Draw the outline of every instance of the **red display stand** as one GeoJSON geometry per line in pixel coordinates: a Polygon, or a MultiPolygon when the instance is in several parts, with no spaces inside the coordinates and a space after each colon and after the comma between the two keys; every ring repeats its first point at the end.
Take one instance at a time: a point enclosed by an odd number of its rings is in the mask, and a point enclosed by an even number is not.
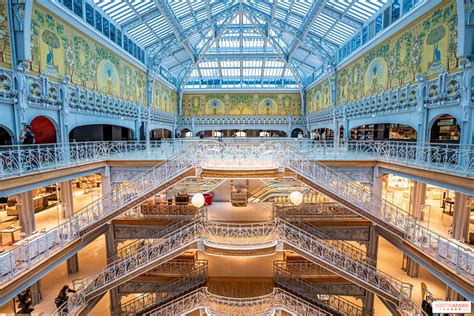
{"type": "Polygon", "coordinates": [[[207,193],[203,194],[203,195],[205,199],[205,205],[210,206],[208,205],[212,205],[213,201],[213,194],[211,193],[207,193]]]}

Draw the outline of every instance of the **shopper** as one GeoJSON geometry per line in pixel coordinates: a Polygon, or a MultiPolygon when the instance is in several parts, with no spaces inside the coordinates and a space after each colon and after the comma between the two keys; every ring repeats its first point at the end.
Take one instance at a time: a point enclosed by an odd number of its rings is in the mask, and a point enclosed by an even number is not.
{"type": "Polygon", "coordinates": [[[32,133],[31,128],[29,125],[25,125],[22,131],[23,135],[19,138],[23,141],[23,144],[34,144],[35,142],[35,136],[33,132],[32,133]]]}
{"type": "Polygon", "coordinates": [[[18,306],[19,310],[18,314],[25,314],[29,315],[35,309],[31,308],[32,303],[31,294],[31,290],[32,289],[28,288],[27,289],[23,291],[19,294],[17,296],[19,302],[18,306]]]}
{"type": "MultiPolygon", "coordinates": [[[[64,285],[62,289],[60,291],[58,295],[55,300],[55,303],[57,308],[61,307],[64,303],[66,303],[69,297],[68,298],[68,293],[76,293],[76,291],[72,289],[70,289],[68,285],[64,285]]],[[[63,310],[66,312],[67,312],[67,310],[63,310]]]]}

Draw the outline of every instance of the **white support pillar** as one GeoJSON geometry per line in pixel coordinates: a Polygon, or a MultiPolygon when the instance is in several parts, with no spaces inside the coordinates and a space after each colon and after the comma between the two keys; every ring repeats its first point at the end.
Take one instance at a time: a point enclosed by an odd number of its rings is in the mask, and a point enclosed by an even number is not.
{"type": "Polygon", "coordinates": [[[374,167],[373,176],[373,191],[374,195],[379,196],[377,197],[382,197],[383,181],[383,173],[380,173],[378,165],[374,167]]]}
{"type": "Polygon", "coordinates": [[[455,201],[453,217],[453,238],[462,242],[465,242],[469,240],[469,225],[470,215],[471,197],[467,195],[462,193],[456,192],[455,195],[455,201]]]}
{"type": "Polygon", "coordinates": [[[27,191],[19,194],[18,197],[18,206],[17,204],[18,209],[19,223],[21,228],[21,232],[28,236],[32,234],[36,229],[34,210],[33,201],[32,191],[27,191]]]}
{"type": "MultiPolygon", "coordinates": [[[[18,197],[18,213],[21,230],[27,237],[33,233],[36,229],[35,216],[34,211],[33,198],[32,191],[27,191],[19,194],[18,197]]],[[[35,305],[42,301],[42,290],[40,281],[39,281],[30,286],[32,294],[31,296],[32,300],[32,304],[35,305]]]]}
{"type": "Polygon", "coordinates": [[[110,167],[106,166],[105,169],[105,170],[101,175],[102,194],[102,196],[104,196],[111,192],[112,190],[110,174],[110,167]]]}
{"type": "MultiPolygon", "coordinates": [[[[422,219],[422,207],[425,203],[426,199],[426,183],[415,181],[413,187],[411,187],[410,196],[411,197],[410,204],[410,214],[420,220],[422,219]]],[[[406,271],[408,276],[415,278],[417,278],[419,274],[419,264],[407,256],[407,260],[406,271]]]]}
{"type": "MultiPolygon", "coordinates": [[[[74,214],[74,199],[72,187],[72,182],[73,181],[70,180],[59,183],[60,194],[61,204],[62,209],[64,218],[68,218],[74,214]]],[[[67,270],[70,275],[79,272],[79,266],[78,255],[77,253],[70,257],[67,261],[67,270]]]]}

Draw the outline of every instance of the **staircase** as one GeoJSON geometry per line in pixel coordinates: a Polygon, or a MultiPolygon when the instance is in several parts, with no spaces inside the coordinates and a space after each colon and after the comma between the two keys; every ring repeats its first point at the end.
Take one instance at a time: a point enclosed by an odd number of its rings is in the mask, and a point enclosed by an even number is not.
{"type": "Polygon", "coordinates": [[[278,196],[287,196],[293,191],[297,190],[304,193],[310,191],[308,186],[304,185],[301,185],[301,183],[292,179],[287,178],[280,180],[265,180],[261,181],[266,185],[252,194],[249,198],[249,202],[264,202],[273,197],[278,196]]]}
{"type": "MultiPolygon", "coordinates": [[[[189,176],[194,175],[194,167],[196,163],[189,155],[186,150],[171,159],[142,173],[127,184],[91,203],[67,219],[60,225],[42,233],[29,237],[27,242],[13,248],[0,256],[0,264],[2,276],[0,281],[2,285],[37,266],[41,262],[67,246],[72,241],[80,238],[84,239],[108,221],[159,192],[189,176]]],[[[0,291],[2,298],[0,304],[4,304],[16,293],[4,293],[4,289],[0,291]]],[[[48,264],[56,264],[54,261],[48,264]]]]}
{"type": "Polygon", "coordinates": [[[332,204],[324,204],[318,205],[304,204],[297,206],[287,206],[283,207],[277,205],[273,206],[273,210],[274,218],[279,218],[305,231],[315,237],[319,239],[321,243],[325,243],[329,247],[337,249],[346,256],[354,260],[363,264],[367,264],[373,267],[376,265],[375,260],[367,256],[366,252],[348,242],[341,240],[335,240],[328,236],[316,226],[310,224],[304,221],[309,215],[313,218],[321,216],[329,216],[333,213],[337,216],[340,214],[344,217],[351,214],[346,214],[346,212],[353,213],[348,211],[340,206],[332,204]],[[311,209],[314,214],[309,214],[311,209]]]}
{"type": "Polygon", "coordinates": [[[192,195],[197,194],[204,194],[210,192],[223,183],[226,179],[212,179],[214,178],[205,179],[189,178],[172,187],[171,190],[176,193],[187,193],[192,195]]]}
{"type": "MultiPolygon", "coordinates": [[[[468,281],[456,280],[467,285],[455,288],[468,298],[473,297],[472,291],[467,291],[462,287],[469,288],[469,283],[474,282],[474,252],[470,247],[448,239],[441,236],[420,225],[417,219],[396,206],[376,195],[371,191],[353,182],[348,181],[345,177],[339,176],[336,172],[292,148],[288,148],[286,167],[297,174],[297,178],[304,183],[329,197],[340,204],[375,223],[389,234],[405,240],[414,246],[423,255],[429,254],[435,264],[443,263],[468,281]]],[[[444,273],[436,273],[442,278],[444,273]]]]}
{"type": "Polygon", "coordinates": [[[203,230],[203,222],[200,218],[182,227],[152,243],[137,248],[136,252],[132,253],[128,256],[111,263],[101,272],[95,275],[83,279],[77,282],[78,286],[78,290],[68,301],[63,307],[56,311],[56,315],[60,315],[69,314],[74,315],[81,312],[86,306],[88,301],[115,287],[144,273],[156,266],[166,262],[177,256],[191,246],[200,236],[203,230]]]}
{"type": "Polygon", "coordinates": [[[363,314],[363,309],[359,306],[337,295],[326,295],[318,294],[317,287],[311,282],[302,279],[285,268],[285,265],[278,261],[274,263],[274,269],[273,271],[275,283],[283,289],[296,294],[304,299],[329,312],[335,315],[362,316],[363,314]]]}
{"type": "Polygon", "coordinates": [[[83,297],[68,301],[67,310],[77,312],[84,308],[86,302],[110,289],[123,283],[178,255],[201,239],[204,243],[232,249],[238,248],[255,249],[275,244],[278,240],[284,242],[290,250],[334,273],[373,292],[383,298],[397,305],[400,309],[408,314],[421,315],[419,308],[411,299],[411,285],[400,281],[380,271],[361,260],[351,252],[347,254],[343,252],[348,248],[341,247],[339,243],[334,243],[318,238],[303,230],[281,219],[270,222],[251,224],[233,224],[207,221],[203,219],[195,220],[158,240],[138,248],[128,256],[109,264],[100,274],[81,280],[79,290],[73,297],[83,297]],[[76,301],[81,305],[75,306],[76,301]]]}
{"type": "Polygon", "coordinates": [[[189,271],[183,276],[158,288],[152,293],[147,293],[139,296],[125,303],[120,305],[120,315],[141,315],[151,310],[157,306],[164,304],[172,300],[201,286],[205,285],[208,273],[208,264],[206,260],[200,260],[195,262],[193,269],[189,271]]]}
{"type": "Polygon", "coordinates": [[[279,230],[279,238],[288,245],[288,249],[293,251],[306,259],[315,263],[326,269],[339,275],[347,280],[359,285],[387,300],[395,304],[403,312],[410,315],[423,315],[420,307],[415,304],[411,298],[411,293],[412,285],[400,281],[386,274],[366,263],[352,258],[344,253],[342,249],[314,236],[302,229],[282,220],[278,220],[279,230]]]}
{"type": "Polygon", "coordinates": [[[244,298],[242,299],[219,296],[208,292],[207,288],[201,288],[162,306],[144,315],[151,316],[185,315],[193,311],[200,309],[205,309],[207,314],[214,315],[274,315],[276,310],[290,312],[295,315],[330,316],[332,314],[284,290],[277,288],[271,293],[267,295],[251,298],[244,298]]]}

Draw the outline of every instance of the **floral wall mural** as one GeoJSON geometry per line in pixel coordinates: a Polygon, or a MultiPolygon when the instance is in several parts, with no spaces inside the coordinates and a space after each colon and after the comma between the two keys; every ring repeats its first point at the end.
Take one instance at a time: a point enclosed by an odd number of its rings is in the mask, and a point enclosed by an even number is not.
{"type": "Polygon", "coordinates": [[[279,94],[249,93],[229,93],[227,94],[184,94],[182,102],[182,112],[184,116],[230,115],[301,115],[301,99],[299,94],[279,94]]]}
{"type": "Polygon", "coordinates": [[[11,63],[10,40],[9,33],[7,9],[6,5],[6,1],[0,1],[0,67],[6,67],[11,68],[11,63]]]}
{"type": "Polygon", "coordinates": [[[176,92],[156,79],[153,88],[153,93],[151,105],[151,108],[166,112],[177,114],[178,96],[176,92]]]}
{"type": "MultiPolygon", "coordinates": [[[[424,16],[418,19],[404,31],[391,38],[369,52],[348,66],[338,71],[338,103],[355,100],[387,90],[391,87],[395,88],[414,82],[419,74],[425,75],[429,79],[435,77],[444,71],[454,71],[458,69],[459,61],[456,55],[457,43],[457,23],[456,0],[445,1],[424,16]]],[[[312,108],[315,112],[318,109],[312,108]]]]}
{"type": "Polygon", "coordinates": [[[30,64],[30,71],[35,74],[46,74],[53,80],[59,80],[66,76],[75,84],[112,96],[139,103],[145,104],[146,76],[145,72],[125,61],[104,47],[58,18],[57,16],[35,3],[33,10],[31,38],[31,46],[32,60],[30,64]]]}
{"type": "Polygon", "coordinates": [[[326,78],[325,80],[321,82],[315,86],[306,93],[306,104],[307,112],[311,113],[312,112],[317,112],[325,109],[331,106],[330,91],[329,82],[326,78]]]}

